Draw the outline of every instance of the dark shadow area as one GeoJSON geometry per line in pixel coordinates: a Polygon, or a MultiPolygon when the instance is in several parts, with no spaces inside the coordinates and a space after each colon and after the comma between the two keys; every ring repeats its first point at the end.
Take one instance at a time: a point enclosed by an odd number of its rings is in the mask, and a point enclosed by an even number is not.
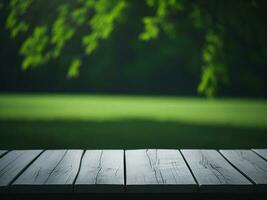
{"type": "Polygon", "coordinates": [[[254,200],[265,199],[267,193],[208,193],[152,193],[123,193],[125,194],[117,193],[105,193],[107,194],[101,193],[89,193],[85,194],[73,193],[68,193],[64,194],[9,194],[3,195],[3,199],[10,200],[16,199],[27,200],[31,199],[48,200],[48,199],[55,200],[85,200],[91,199],[94,200],[104,200],[108,199],[121,200],[129,199],[130,200],[134,200],[138,199],[143,200],[151,199],[155,200],[171,200],[175,199],[188,200],[208,200],[206,199],[215,200],[213,199],[222,200],[254,200]]]}
{"type": "Polygon", "coordinates": [[[216,148],[267,148],[267,129],[241,128],[227,126],[186,124],[177,122],[163,122],[140,120],[132,120],[108,121],[53,121],[0,121],[0,149],[47,148],[55,149],[60,148],[114,149],[157,148],[216,148]]]}

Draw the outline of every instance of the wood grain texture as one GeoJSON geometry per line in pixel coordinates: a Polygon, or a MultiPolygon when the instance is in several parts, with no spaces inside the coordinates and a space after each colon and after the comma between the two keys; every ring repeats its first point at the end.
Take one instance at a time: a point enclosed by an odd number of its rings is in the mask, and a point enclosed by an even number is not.
{"type": "Polygon", "coordinates": [[[256,183],[255,187],[257,191],[267,191],[267,162],[256,154],[250,150],[220,150],[220,151],[227,160],[231,162],[234,166],[248,177],[255,183],[256,183]]]}
{"type": "Polygon", "coordinates": [[[26,169],[15,181],[12,185],[11,189],[15,192],[44,192],[53,193],[68,192],[72,192],[73,188],[73,183],[77,174],[79,169],[80,161],[83,151],[81,150],[47,150],[26,169]]]}
{"type": "Polygon", "coordinates": [[[124,150],[87,150],[84,155],[82,161],[80,171],[77,178],[75,183],[74,190],[76,192],[123,192],[124,190],[124,150]]]}
{"type": "Polygon", "coordinates": [[[125,154],[126,156],[126,181],[127,191],[134,192],[194,192],[197,190],[197,186],[192,175],[189,170],[183,158],[178,150],[156,150],[148,149],[146,150],[127,150],[125,154]]]}
{"type": "Polygon", "coordinates": [[[251,192],[253,189],[253,184],[249,181],[220,155],[216,150],[181,150],[181,151],[190,167],[200,187],[200,192],[251,192]]]}
{"type": "Polygon", "coordinates": [[[0,157],[1,157],[6,153],[8,152],[5,150],[0,150],[0,157]]]}
{"type": "Polygon", "coordinates": [[[8,186],[12,181],[22,170],[26,168],[29,163],[33,161],[42,151],[43,150],[13,150],[15,151],[11,151],[5,155],[0,159],[0,190],[2,191],[6,191],[8,190],[8,186]]]}
{"type": "Polygon", "coordinates": [[[255,152],[266,160],[267,160],[267,149],[253,149],[254,153],[255,152]]]}

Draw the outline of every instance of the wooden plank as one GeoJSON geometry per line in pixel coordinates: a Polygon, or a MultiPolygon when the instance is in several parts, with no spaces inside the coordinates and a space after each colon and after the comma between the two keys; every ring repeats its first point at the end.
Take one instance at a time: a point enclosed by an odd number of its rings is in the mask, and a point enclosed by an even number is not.
{"type": "Polygon", "coordinates": [[[8,186],[18,175],[24,169],[43,151],[41,150],[13,150],[15,151],[11,151],[5,155],[0,159],[0,191],[6,191],[8,190],[8,186]]]}
{"type": "Polygon", "coordinates": [[[266,160],[267,160],[267,149],[253,149],[254,153],[255,152],[266,160]]]}
{"type": "Polygon", "coordinates": [[[102,192],[100,193],[107,192],[124,192],[124,150],[87,150],[83,156],[80,171],[76,180],[74,188],[74,192],[102,192]]]}
{"type": "Polygon", "coordinates": [[[253,189],[253,185],[239,172],[230,164],[215,150],[181,150],[181,151],[190,167],[200,187],[200,192],[251,192],[253,189]]]}
{"type": "Polygon", "coordinates": [[[80,161],[83,151],[81,150],[47,150],[26,169],[15,181],[12,185],[11,189],[15,192],[44,192],[53,193],[68,192],[72,192],[73,188],[73,183],[77,174],[79,169],[80,161]]]}
{"type": "Polygon", "coordinates": [[[250,150],[220,150],[220,151],[227,160],[231,162],[234,166],[248,177],[255,183],[256,183],[255,187],[257,191],[267,191],[267,162],[256,154],[250,150]]]}
{"type": "Polygon", "coordinates": [[[0,157],[1,157],[8,152],[5,150],[0,150],[0,157]]]}
{"type": "Polygon", "coordinates": [[[193,192],[197,191],[197,185],[192,175],[183,158],[178,150],[164,150],[149,149],[145,150],[126,150],[126,181],[127,191],[132,192],[193,192]]]}

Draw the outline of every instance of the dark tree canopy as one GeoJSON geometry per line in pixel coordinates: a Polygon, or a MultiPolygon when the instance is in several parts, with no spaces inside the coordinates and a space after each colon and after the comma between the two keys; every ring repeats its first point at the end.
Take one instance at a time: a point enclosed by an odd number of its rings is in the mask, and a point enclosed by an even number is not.
{"type": "MultiPolygon", "coordinates": [[[[91,66],[84,66],[88,59],[92,58],[97,49],[109,41],[115,34],[123,42],[129,42],[128,46],[139,49],[126,38],[136,38],[147,46],[152,46],[160,38],[166,38],[169,44],[167,51],[178,56],[185,54],[188,70],[195,71],[200,75],[197,91],[209,97],[214,96],[219,87],[232,85],[236,77],[241,76],[253,87],[264,87],[265,79],[264,74],[267,62],[267,2],[263,0],[248,0],[222,1],[206,0],[202,1],[180,0],[148,0],[144,1],[122,0],[13,0],[2,2],[1,8],[7,12],[5,26],[10,32],[10,36],[21,41],[19,52],[22,56],[22,68],[25,70],[48,64],[54,60],[65,58],[64,64],[68,66],[67,77],[72,78],[77,77],[81,68],[91,66]],[[181,44],[181,51],[177,51],[171,46],[181,44]],[[194,69],[196,65],[200,70],[194,69]]],[[[114,49],[121,44],[113,43],[114,49]]],[[[143,51],[147,51],[146,47],[142,46],[143,51]]],[[[160,55],[155,54],[155,60],[160,55]]]]}

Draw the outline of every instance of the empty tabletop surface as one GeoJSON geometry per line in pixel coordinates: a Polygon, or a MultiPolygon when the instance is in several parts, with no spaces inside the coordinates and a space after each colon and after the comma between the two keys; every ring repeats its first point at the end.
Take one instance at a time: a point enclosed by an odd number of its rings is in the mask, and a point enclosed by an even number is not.
{"type": "Polygon", "coordinates": [[[79,169],[80,161],[83,151],[84,150],[47,150],[40,155],[37,160],[22,173],[15,181],[12,185],[12,190],[20,192],[37,192],[49,190],[55,192],[72,192],[72,186],[79,169]]]}
{"type": "Polygon", "coordinates": [[[124,187],[124,150],[87,150],[84,155],[82,159],[81,166],[78,176],[76,180],[74,188],[76,192],[94,192],[98,191],[107,192],[118,192],[123,191],[124,187]]]}
{"type": "Polygon", "coordinates": [[[238,193],[253,193],[258,194],[267,192],[267,157],[266,149],[236,149],[232,150],[189,149],[137,149],[133,150],[111,149],[82,150],[78,149],[40,150],[6,150],[2,149],[0,152],[0,193],[75,193],[106,193],[171,193],[238,193]]]}
{"type": "Polygon", "coordinates": [[[254,153],[255,152],[266,160],[267,160],[267,149],[253,149],[254,153]]]}
{"type": "Polygon", "coordinates": [[[257,190],[267,190],[267,162],[251,150],[220,150],[220,151],[229,162],[231,163],[246,176],[255,183],[256,183],[257,190]]]}
{"type": "Polygon", "coordinates": [[[24,169],[43,151],[41,150],[14,150],[7,153],[7,154],[0,158],[0,190],[6,190],[9,185],[22,171],[24,169]]]}
{"type": "Polygon", "coordinates": [[[220,153],[215,150],[181,150],[182,154],[183,154],[197,181],[200,187],[200,191],[205,192],[212,192],[216,191],[225,192],[233,192],[235,191],[240,192],[240,191],[244,192],[253,190],[252,183],[238,171],[226,160],[223,157],[220,153]]]}
{"type": "Polygon", "coordinates": [[[161,190],[166,191],[182,191],[186,192],[191,191],[196,191],[197,185],[191,173],[179,151],[180,150],[168,150],[146,149],[141,150],[127,150],[125,154],[126,158],[126,183],[128,190],[137,191],[151,191],[160,192],[161,190]]]}

